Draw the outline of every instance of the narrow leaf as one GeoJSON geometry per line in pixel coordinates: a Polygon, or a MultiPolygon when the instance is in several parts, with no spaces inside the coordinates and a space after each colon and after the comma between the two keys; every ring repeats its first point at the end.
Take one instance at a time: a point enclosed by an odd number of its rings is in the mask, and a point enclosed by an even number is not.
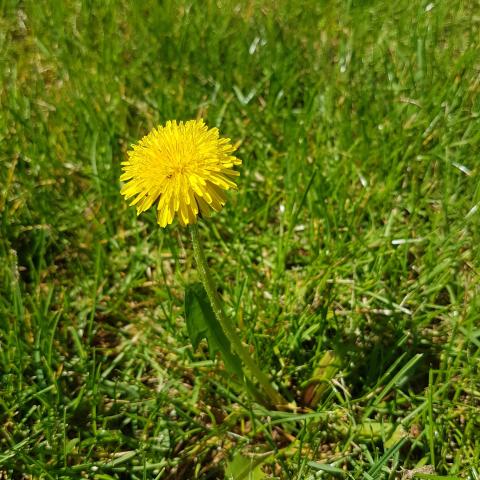
{"type": "Polygon", "coordinates": [[[269,455],[265,456],[249,457],[237,453],[232,461],[228,462],[225,474],[225,478],[228,480],[262,480],[267,478],[266,474],[262,471],[261,466],[270,459],[269,455]]]}
{"type": "Polygon", "coordinates": [[[304,402],[311,407],[317,406],[325,393],[327,392],[330,386],[330,381],[336,374],[339,369],[339,363],[333,351],[326,351],[320,360],[315,370],[304,391],[304,402]]]}
{"type": "Polygon", "coordinates": [[[194,349],[196,349],[203,338],[207,339],[211,358],[213,358],[218,351],[221,354],[226,368],[240,379],[244,377],[240,358],[232,350],[231,345],[215,315],[209,302],[206,291],[201,283],[194,283],[187,286],[185,293],[185,314],[188,333],[194,349]]]}

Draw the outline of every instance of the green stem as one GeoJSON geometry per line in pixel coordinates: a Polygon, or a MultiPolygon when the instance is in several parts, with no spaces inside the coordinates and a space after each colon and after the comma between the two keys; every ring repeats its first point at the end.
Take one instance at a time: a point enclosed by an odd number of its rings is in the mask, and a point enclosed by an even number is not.
{"type": "Polygon", "coordinates": [[[235,352],[240,358],[252,375],[256,378],[273,405],[281,405],[287,403],[285,399],[274,389],[267,376],[257,365],[250,355],[247,349],[243,346],[233,323],[225,314],[212,277],[207,264],[199,237],[198,228],[195,223],[189,227],[191,233],[194,253],[200,277],[208,296],[213,310],[226,336],[230,342],[235,352]]]}

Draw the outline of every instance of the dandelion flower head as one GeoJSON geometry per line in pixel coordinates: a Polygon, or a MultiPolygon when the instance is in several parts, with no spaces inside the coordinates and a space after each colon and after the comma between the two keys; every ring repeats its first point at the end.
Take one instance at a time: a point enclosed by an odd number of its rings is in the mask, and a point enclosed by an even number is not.
{"type": "Polygon", "coordinates": [[[232,178],[240,174],[232,168],[241,164],[241,160],[231,155],[236,149],[227,138],[220,138],[218,128],[208,128],[203,120],[191,120],[186,122],[168,121],[165,126],[160,126],[141,139],[128,153],[128,160],[122,163],[123,173],[120,178],[124,183],[121,192],[127,199],[134,197],[130,205],[136,205],[137,215],[148,209],[157,201],[157,223],[162,227],[170,225],[176,215],[182,226],[195,223],[198,215],[209,216],[210,210],[219,211],[226,202],[225,190],[237,187],[232,178]]]}

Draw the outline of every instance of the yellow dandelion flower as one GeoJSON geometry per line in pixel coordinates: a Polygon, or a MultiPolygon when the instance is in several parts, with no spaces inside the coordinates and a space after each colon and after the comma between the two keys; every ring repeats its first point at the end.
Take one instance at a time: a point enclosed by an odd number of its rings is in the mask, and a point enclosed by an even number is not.
{"type": "Polygon", "coordinates": [[[198,215],[209,216],[210,208],[218,212],[226,202],[224,190],[237,187],[232,178],[240,174],[232,168],[241,164],[241,160],[231,155],[236,149],[227,138],[220,138],[218,128],[209,129],[203,120],[192,120],[185,122],[168,121],[165,126],[159,126],[144,137],[128,152],[128,160],[122,163],[123,173],[119,179],[126,182],[123,186],[121,192],[127,199],[135,197],[130,205],[136,205],[137,215],[148,209],[158,200],[157,209],[158,224],[162,227],[171,224],[176,214],[182,226],[195,223],[198,215]]]}

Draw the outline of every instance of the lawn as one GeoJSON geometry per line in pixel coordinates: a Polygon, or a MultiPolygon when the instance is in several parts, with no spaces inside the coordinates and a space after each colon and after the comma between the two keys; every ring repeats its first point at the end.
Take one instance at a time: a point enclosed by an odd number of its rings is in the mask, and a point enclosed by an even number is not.
{"type": "Polygon", "coordinates": [[[62,1],[4,0],[0,6],[0,478],[11,479],[329,479],[480,479],[480,2],[458,0],[303,0],[296,2],[266,0],[62,1]],[[130,147],[159,123],[200,118],[239,145],[238,191],[229,192],[225,209],[198,224],[208,259],[228,313],[250,351],[289,403],[277,409],[255,402],[204,341],[193,350],[185,324],[184,287],[198,279],[190,236],[178,223],[164,229],[157,225],[154,209],[137,216],[120,195],[121,164],[130,147]]]}

